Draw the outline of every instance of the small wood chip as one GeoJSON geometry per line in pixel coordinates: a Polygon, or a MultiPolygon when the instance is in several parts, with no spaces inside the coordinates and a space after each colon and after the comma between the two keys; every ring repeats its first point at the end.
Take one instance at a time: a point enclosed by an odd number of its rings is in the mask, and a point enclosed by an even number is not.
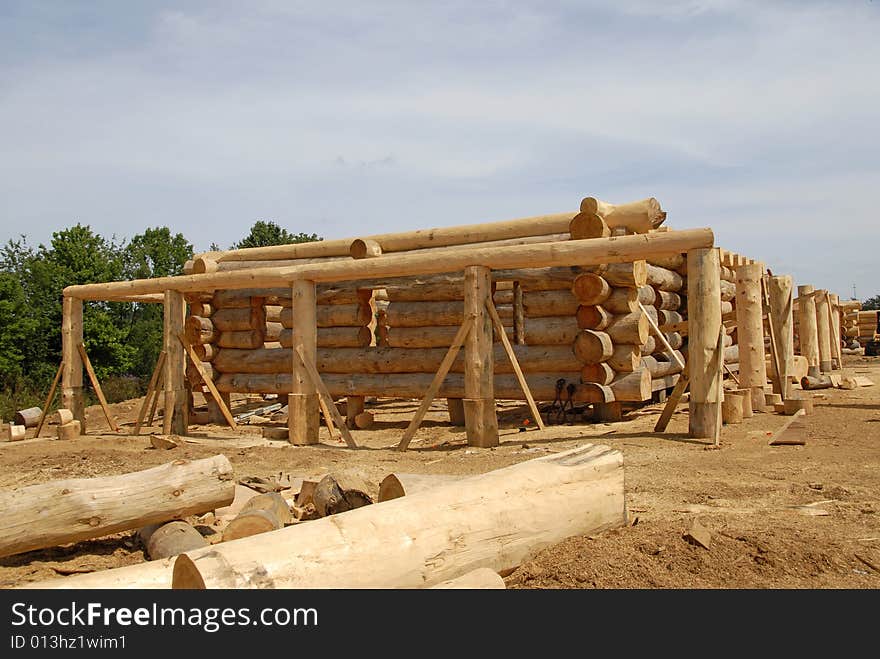
{"type": "Polygon", "coordinates": [[[174,436],[163,435],[155,434],[151,434],[150,438],[151,444],[155,449],[167,450],[176,448],[180,445],[174,436]]]}
{"type": "Polygon", "coordinates": [[[708,550],[711,544],[711,533],[695,519],[693,519],[688,530],[683,536],[685,540],[691,543],[702,547],[708,550]]]}

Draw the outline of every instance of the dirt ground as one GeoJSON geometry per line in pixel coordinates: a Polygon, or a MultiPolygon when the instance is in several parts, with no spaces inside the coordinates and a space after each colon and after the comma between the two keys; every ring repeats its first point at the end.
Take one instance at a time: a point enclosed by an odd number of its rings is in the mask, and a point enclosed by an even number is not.
{"type": "MultiPolygon", "coordinates": [[[[527,411],[520,405],[501,406],[501,446],[487,450],[466,447],[463,429],[446,425],[445,403],[437,400],[406,454],[393,449],[415,409],[416,402],[383,400],[369,408],[378,416],[373,430],[353,432],[362,450],[348,450],[322,430],[322,445],[302,448],[260,438],[259,427],[243,425],[237,434],[216,426],[201,427],[188,442],[168,452],[151,448],[148,433],[137,437],[123,434],[131,430],[141,399],[111,406],[123,428],[122,434],[101,434],[107,427],[99,407],[88,408],[89,435],[67,442],[46,439],[0,444],[0,488],[10,488],[58,479],[116,474],[143,469],[180,458],[200,458],[223,452],[233,464],[237,477],[318,476],[340,469],[355,470],[376,484],[390,472],[456,474],[480,473],[589,442],[607,444],[624,452],[630,526],[589,537],[574,537],[545,550],[505,579],[509,588],[880,588],[880,359],[852,356],[844,364],[849,372],[870,377],[878,385],[850,391],[829,389],[814,393],[815,413],[808,417],[807,445],[770,447],[767,440],[788,418],[773,413],[757,414],[740,425],[724,426],[720,449],[687,437],[686,405],[680,405],[665,435],[651,433],[662,405],[643,408],[622,422],[550,426],[544,431],[518,431],[527,411]],[[712,534],[709,550],[688,543],[683,536],[694,518],[712,534]]],[[[144,561],[144,553],[132,532],[0,559],[0,588],[144,561]]],[[[240,399],[236,414],[246,409],[240,399]]],[[[53,426],[42,434],[55,436],[53,426]]]]}

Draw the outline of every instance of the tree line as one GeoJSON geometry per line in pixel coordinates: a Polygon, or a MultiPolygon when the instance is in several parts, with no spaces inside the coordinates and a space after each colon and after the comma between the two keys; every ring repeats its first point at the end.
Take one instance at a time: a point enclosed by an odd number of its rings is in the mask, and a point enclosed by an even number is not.
{"type": "MultiPolygon", "coordinates": [[[[48,245],[32,246],[24,235],[0,248],[0,418],[8,420],[15,410],[31,405],[41,405],[61,359],[61,329],[63,289],[71,285],[178,275],[183,273],[184,263],[193,257],[193,246],[182,233],[174,233],[167,227],[150,228],[128,239],[101,236],[86,225],[78,224],[54,233],[48,245]]],[[[163,331],[162,304],[86,302],[83,316],[83,342],[108,398],[118,400],[141,395],[161,350],[163,331]]],[[[228,249],[306,242],[321,240],[317,234],[291,233],[274,222],[261,220],[254,223],[249,233],[228,249]]]]}

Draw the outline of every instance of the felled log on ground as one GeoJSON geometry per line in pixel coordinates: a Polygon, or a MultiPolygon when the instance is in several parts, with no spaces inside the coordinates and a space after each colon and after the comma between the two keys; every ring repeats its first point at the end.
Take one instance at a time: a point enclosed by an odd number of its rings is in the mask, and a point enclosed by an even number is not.
{"type": "Polygon", "coordinates": [[[461,476],[441,474],[416,474],[392,473],[385,477],[379,484],[378,502],[383,502],[435,488],[439,486],[448,484],[453,481],[461,480],[461,476]]]}
{"type": "Polygon", "coordinates": [[[203,513],[231,503],[234,495],[233,469],[224,455],[192,461],[180,460],[142,471],[113,476],[84,479],[69,479],[0,491],[0,507],[4,512],[0,527],[0,556],[7,556],[38,549],[95,538],[151,524],[203,513]]]}
{"type": "Polygon", "coordinates": [[[185,521],[176,520],[162,525],[146,527],[140,534],[144,541],[146,554],[152,560],[158,560],[172,557],[185,552],[208,546],[208,542],[196,529],[185,521]]]}
{"type": "Polygon", "coordinates": [[[323,517],[340,513],[371,504],[373,500],[369,492],[369,486],[361,479],[353,475],[347,474],[328,475],[320,480],[312,495],[312,500],[319,515],[323,517]]]}
{"type": "Polygon", "coordinates": [[[23,426],[26,428],[35,427],[37,426],[42,415],[42,410],[38,407],[32,407],[17,411],[14,415],[13,419],[15,424],[23,426]]]}
{"type": "Polygon", "coordinates": [[[546,547],[574,535],[596,533],[626,523],[623,454],[606,446],[586,445],[561,453],[532,460],[381,504],[363,507],[328,519],[323,519],[181,555],[175,562],[173,581],[174,588],[399,588],[431,586],[458,577],[482,566],[500,573],[508,572],[546,547]]]}
{"type": "Polygon", "coordinates": [[[276,492],[272,492],[256,496],[248,500],[237,515],[223,530],[223,541],[226,542],[282,528],[292,521],[291,511],[286,501],[282,495],[276,492]]]}

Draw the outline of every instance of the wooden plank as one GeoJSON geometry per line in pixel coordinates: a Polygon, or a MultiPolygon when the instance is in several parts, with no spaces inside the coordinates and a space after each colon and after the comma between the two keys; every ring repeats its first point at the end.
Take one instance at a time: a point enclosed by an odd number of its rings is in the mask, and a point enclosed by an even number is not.
{"type": "Polygon", "coordinates": [[[208,388],[211,394],[228,424],[233,431],[239,429],[228,407],[227,407],[215,385],[205,370],[190,344],[186,340],[183,332],[181,331],[176,335],[197,371],[208,388]]]}
{"type": "Polygon", "coordinates": [[[654,427],[654,432],[664,432],[681,398],[687,389],[689,384],[688,370],[686,366],[679,379],[668,398],[660,417],[654,427]]]}
{"type": "Polygon", "coordinates": [[[773,319],[773,310],[770,306],[770,298],[766,278],[763,276],[761,280],[762,292],[765,302],[768,306],[768,312],[766,315],[770,338],[770,343],[771,363],[773,367],[773,379],[774,391],[778,392],[784,396],[785,389],[782,380],[782,369],[780,365],[777,347],[775,327],[773,319]]]}
{"type": "Polygon", "coordinates": [[[152,426],[158,405],[159,400],[164,390],[164,382],[165,374],[164,369],[160,372],[155,391],[152,404],[150,408],[150,412],[148,416],[146,425],[152,426]]]}
{"type": "Polygon", "coordinates": [[[84,347],[83,343],[77,343],[77,349],[86,368],[88,375],[97,395],[103,411],[111,428],[115,432],[119,432],[119,427],[113,419],[110,413],[109,407],[84,347]]]}
{"type": "Polygon", "coordinates": [[[720,445],[720,437],[722,425],[722,411],[721,398],[723,395],[723,369],[719,366],[724,364],[724,356],[723,358],[724,348],[723,341],[725,334],[724,328],[722,326],[719,331],[718,339],[712,367],[717,369],[717,377],[718,381],[717,385],[718,397],[716,408],[716,420],[713,438],[713,443],[716,447],[720,445]]]}
{"type": "Polygon", "coordinates": [[[542,430],[545,428],[539,411],[523,373],[505,331],[503,324],[491,299],[486,299],[486,306],[507,355],[510,361],[520,385],[527,400],[529,407],[538,427],[542,430]]]}
{"type": "Polygon", "coordinates": [[[317,391],[319,396],[319,402],[322,395],[325,400],[329,413],[338,427],[346,443],[349,448],[358,448],[356,443],[336,407],[333,399],[322,380],[314,364],[307,359],[302,345],[298,345],[295,352],[317,391]]]}
{"type": "Polygon", "coordinates": [[[34,438],[38,437],[44,424],[46,416],[53,400],[64,368],[64,362],[62,361],[59,366],[56,374],[51,385],[50,390],[45,403],[43,407],[39,422],[35,433],[34,438]]]}
{"type": "MultiPolygon", "coordinates": [[[[318,402],[329,433],[334,439],[341,437],[341,432],[337,431],[330,411],[322,396],[318,396],[318,402]]],[[[335,406],[335,403],[331,403],[335,406]]]]}
{"type": "Polygon", "coordinates": [[[422,421],[460,350],[466,339],[473,324],[473,317],[468,316],[459,328],[452,343],[430,385],[416,413],[405,431],[397,449],[401,451],[405,451],[422,421]]]}
{"type": "Polygon", "coordinates": [[[166,355],[166,353],[163,349],[160,353],[155,367],[150,379],[146,393],[133,431],[133,435],[138,435],[145,419],[151,397],[155,397],[158,382],[166,355]]]}
{"type": "Polygon", "coordinates": [[[781,445],[802,445],[806,443],[806,424],[803,420],[805,415],[805,410],[801,409],[788,419],[780,429],[775,432],[769,443],[770,446],[781,445]]]}

